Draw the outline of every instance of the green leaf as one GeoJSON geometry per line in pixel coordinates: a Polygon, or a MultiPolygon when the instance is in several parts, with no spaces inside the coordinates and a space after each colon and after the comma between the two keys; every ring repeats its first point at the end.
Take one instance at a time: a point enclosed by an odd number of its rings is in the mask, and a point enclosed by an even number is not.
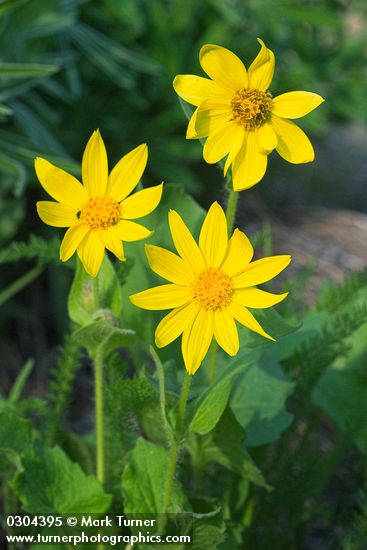
{"type": "MultiPolygon", "coordinates": [[[[167,473],[167,452],[163,449],[149,442],[142,438],[138,438],[135,447],[131,453],[129,462],[125,468],[122,479],[122,489],[124,500],[124,511],[131,514],[152,513],[161,513],[162,509],[164,486],[167,473]]],[[[188,504],[180,483],[175,479],[173,483],[171,503],[169,513],[176,513],[181,512],[185,509],[188,510],[188,504]]]]}
{"type": "Polygon", "coordinates": [[[23,454],[27,454],[30,450],[32,437],[32,427],[29,421],[21,418],[8,408],[4,407],[0,412],[0,453],[4,453],[20,468],[20,458],[23,454]]]}
{"type": "Polygon", "coordinates": [[[213,512],[205,514],[195,514],[192,537],[193,542],[192,546],[193,550],[212,550],[218,548],[219,545],[225,541],[225,525],[223,519],[223,514],[219,508],[213,512]]]}
{"type": "Polygon", "coordinates": [[[193,404],[195,412],[189,428],[193,432],[201,434],[205,434],[212,430],[219,420],[226,406],[232,386],[235,375],[231,375],[209,387],[206,392],[202,396],[198,398],[198,404],[193,404]]]}
{"type": "Polygon", "coordinates": [[[81,347],[85,347],[88,351],[90,357],[95,357],[97,350],[104,356],[118,348],[128,347],[134,344],[136,336],[134,331],[127,329],[122,329],[112,325],[104,320],[100,319],[82,327],[73,333],[73,338],[81,347]]]}
{"type": "MultiPolygon", "coordinates": [[[[300,325],[293,325],[289,323],[274,309],[253,310],[252,312],[264,330],[276,340],[280,339],[296,331],[300,328],[300,325]]],[[[244,349],[264,346],[269,347],[274,346],[274,343],[258,334],[238,324],[240,340],[240,349],[244,349]]]]}
{"type": "Polygon", "coordinates": [[[285,410],[285,401],[293,390],[294,384],[286,378],[276,360],[269,352],[264,354],[260,361],[252,365],[237,381],[230,401],[230,405],[238,422],[246,430],[246,446],[256,446],[275,441],[291,422],[293,416],[285,410]]]}
{"type": "Polygon", "coordinates": [[[81,262],[78,259],[76,272],[68,298],[68,309],[70,318],[76,323],[82,326],[89,324],[104,313],[104,309],[110,310],[115,316],[119,315],[122,306],[121,289],[113,266],[106,253],[98,276],[95,280],[87,274],[81,262]],[[98,286],[98,303],[96,303],[95,289],[94,285],[98,286]]]}
{"type": "Polygon", "coordinates": [[[240,476],[256,485],[269,489],[269,488],[260,471],[254,463],[244,447],[245,432],[236,419],[229,407],[224,412],[214,430],[197,441],[193,438],[188,441],[188,447],[191,453],[198,459],[200,468],[211,462],[216,462],[240,476]]]}
{"type": "Polygon", "coordinates": [[[366,388],[367,378],[364,359],[367,352],[367,327],[365,323],[349,338],[350,350],[346,356],[340,359],[328,369],[317,384],[312,395],[313,401],[329,416],[334,420],[341,431],[351,437],[361,452],[367,455],[367,426],[366,422],[367,410],[366,388]]]}
{"type": "Polygon", "coordinates": [[[27,64],[9,63],[0,63],[0,79],[21,78],[32,78],[46,76],[54,73],[60,68],[56,65],[27,64]]]}
{"type": "Polygon", "coordinates": [[[38,514],[85,514],[102,513],[108,510],[112,500],[111,496],[105,493],[95,476],[87,475],[83,472],[78,464],[73,463],[59,447],[50,448],[38,447],[33,456],[25,458],[23,462],[24,471],[18,473],[14,479],[12,486],[26,511],[38,514]]]}

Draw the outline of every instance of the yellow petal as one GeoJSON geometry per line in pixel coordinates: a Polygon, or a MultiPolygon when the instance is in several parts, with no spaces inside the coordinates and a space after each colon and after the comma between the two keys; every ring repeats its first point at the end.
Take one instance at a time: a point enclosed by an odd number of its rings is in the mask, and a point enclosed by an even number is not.
{"type": "Polygon", "coordinates": [[[249,88],[254,88],[265,92],[269,87],[273,78],[275,63],[275,58],[273,52],[267,48],[262,40],[258,38],[257,39],[261,46],[260,52],[254,60],[248,70],[249,88]]]}
{"type": "Polygon", "coordinates": [[[78,221],[77,214],[75,207],[50,201],[37,201],[37,211],[39,216],[43,222],[51,226],[58,227],[67,227],[71,226],[74,222],[78,221]]]}
{"type": "Polygon", "coordinates": [[[130,301],[135,305],[141,308],[151,310],[159,310],[170,309],[182,306],[190,301],[193,297],[193,293],[191,288],[174,284],[167,284],[148,289],[130,296],[130,301]]]}
{"type": "Polygon", "coordinates": [[[276,149],[279,154],[286,160],[291,163],[297,164],[311,162],[314,160],[314,152],[312,144],[302,129],[292,122],[273,115],[271,123],[273,129],[276,133],[278,138],[278,143],[276,149]]]}
{"type": "Polygon", "coordinates": [[[162,277],[170,281],[179,285],[185,285],[189,286],[193,281],[195,275],[190,265],[175,254],[163,248],[152,245],[145,245],[145,248],[149,264],[153,271],[162,277]]]}
{"type": "Polygon", "coordinates": [[[205,99],[218,97],[223,98],[228,97],[228,89],[224,88],[212,80],[194,75],[177,75],[174,80],[173,86],[177,94],[186,101],[197,106],[205,99]]]}
{"type": "Polygon", "coordinates": [[[78,255],[87,273],[93,277],[97,276],[101,266],[103,260],[105,248],[100,237],[100,231],[90,231],[85,237],[77,249],[78,255]]]}
{"type": "Polygon", "coordinates": [[[122,157],[112,170],[109,177],[106,195],[112,198],[119,202],[129,195],[139,182],[147,164],[148,152],[147,144],[142,144],[131,151],[122,157]]]}
{"type": "Polygon", "coordinates": [[[217,342],[227,354],[228,353],[231,357],[237,354],[239,347],[239,339],[236,324],[227,307],[214,311],[214,335],[217,342]]]}
{"type": "Polygon", "coordinates": [[[61,261],[67,261],[74,253],[90,229],[86,224],[80,221],[77,221],[67,230],[62,241],[60,249],[60,257],[61,261]]]}
{"type": "Polygon", "coordinates": [[[46,160],[39,157],[35,159],[35,170],[38,178],[43,187],[49,195],[57,201],[64,204],[70,205],[79,210],[84,203],[88,201],[88,196],[86,190],[77,179],[70,174],[52,164],[46,160]]]}
{"type": "Polygon", "coordinates": [[[272,101],[272,111],[274,115],[284,118],[294,119],[302,117],[317,108],[325,100],[319,95],[311,92],[303,91],[294,91],[282,94],[276,97],[272,101]]]}
{"type": "Polygon", "coordinates": [[[232,295],[232,300],[244,306],[252,308],[268,308],[273,306],[277,304],[286,298],[288,294],[288,292],[279,295],[270,293],[256,288],[246,288],[240,289],[234,291],[232,295]]]}
{"type": "Polygon", "coordinates": [[[291,260],[291,256],[287,255],[280,255],[263,258],[255,261],[249,264],[241,274],[236,276],[232,280],[232,287],[235,289],[244,288],[258,285],[270,280],[276,276],[288,266],[291,260]]]}
{"type": "Polygon", "coordinates": [[[252,131],[247,134],[246,140],[239,152],[234,159],[232,166],[233,186],[235,191],[240,191],[251,187],[258,183],[263,177],[266,171],[267,163],[267,155],[262,153],[261,153],[256,131],[252,131]]]}
{"type": "Polygon", "coordinates": [[[211,100],[204,100],[198,109],[195,116],[195,138],[202,138],[207,136],[211,133],[214,133],[224,127],[233,117],[230,105],[220,104],[211,100]]]}
{"type": "Polygon", "coordinates": [[[266,333],[258,322],[252,314],[243,306],[235,302],[231,302],[231,303],[228,307],[230,314],[240,323],[251,330],[271,340],[275,341],[273,337],[266,333]]]}
{"type": "Polygon", "coordinates": [[[196,123],[196,119],[198,110],[197,108],[192,115],[188,124],[187,130],[186,133],[186,139],[194,139],[198,138],[195,127],[196,123]]]}
{"type": "Polygon", "coordinates": [[[228,239],[227,220],[224,212],[220,205],[215,201],[210,208],[203,223],[199,238],[199,246],[203,255],[207,267],[219,267],[223,259],[227,249],[228,239]]]}
{"type": "Polygon", "coordinates": [[[160,348],[166,346],[175,340],[179,336],[180,336],[187,326],[191,325],[199,310],[199,306],[194,301],[179,308],[177,308],[172,311],[163,318],[158,325],[155,332],[155,342],[157,347],[160,348]]]}
{"type": "Polygon", "coordinates": [[[205,265],[202,253],[195,240],[179,214],[175,210],[170,210],[168,216],[169,220],[169,224],[173,242],[178,253],[184,261],[190,265],[195,273],[197,273],[205,269],[205,265]]]}
{"type": "Polygon", "coordinates": [[[245,145],[246,133],[241,125],[237,125],[238,130],[236,132],[233,140],[231,146],[228,156],[225,163],[224,170],[224,176],[226,176],[228,170],[232,164],[234,159],[240,151],[241,147],[245,145]]]}
{"type": "Polygon", "coordinates": [[[100,235],[105,247],[117,257],[121,262],[126,260],[124,253],[122,241],[118,236],[117,232],[113,226],[105,230],[101,231],[100,235]]]}
{"type": "Polygon", "coordinates": [[[207,352],[213,337],[213,312],[200,308],[197,314],[191,325],[187,326],[184,330],[182,340],[182,353],[186,369],[189,374],[194,374],[202,362],[207,352]]]}
{"type": "Polygon", "coordinates": [[[232,150],[233,146],[236,148],[243,138],[243,131],[237,123],[233,122],[229,122],[215,132],[210,132],[203,149],[203,156],[205,161],[210,164],[218,162],[232,150]]]}
{"type": "Polygon", "coordinates": [[[270,124],[266,123],[260,127],[257,131],[258,139],[260,147],[264,153],[268,153],[275,149],[277,145],[277,136],[270,124]]]}
{"type": "Polygon", "coordinates": [[[231,51],[223,47],[210,44],[206,44],[201,48],[199,56],[200,63],[204,71],[218,84],[232,91],[248,87],[248,80],[246,68],[240,59],[231,51]]]}
{"type": "Polygon", "coordinates": [[[121,220],[114,226],[113,226],[116,234],[121,241],[131,242],[144,239],[150,236],[153,232],[148,229],[142,225],[128,220],[121,220]]]}
{"type": "Polygon", "coordinates": [[[251,261],[254,253],[254,251],[251,243],[245,234],[245,233],[236,228],[233,234],[229,241],[226,253],[221,268],[228,276],[233,277],[243,272],[251,261]]]}
{"type": "Polygon", "coordinates": [[[95,130],[88,142],[83,155],[82,164],[82,177],[84,186],[90,197],[100,197],[104,195],[106,190],[108,177],[108,164],[105,146],[99,130],[95,130]]]}
{"type": "Polygon", "coordinates": [[[155,209],[161,200],[163,189],[163,182],[162,184],[138,191],[121,202],[120,207],[121,217],[124,219],[134,219],[146,216],[155,209]]]}

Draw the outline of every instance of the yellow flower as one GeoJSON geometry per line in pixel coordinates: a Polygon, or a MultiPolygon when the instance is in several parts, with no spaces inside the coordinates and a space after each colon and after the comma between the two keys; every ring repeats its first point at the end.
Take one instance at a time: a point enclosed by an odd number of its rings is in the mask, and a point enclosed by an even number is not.
{"type": "Polygon", "coordinates": [[[56,227],[68,227],[60,247],[60,260],[67,261],[76,251],[86,270],[93,277],[97,276],[103,259],[105,248],[111,251],[121,261],[125,260],[122,241],[136,241],[150,236],[152,232],[143,226],[130,220],[145,216],[156,208],[161,198],[163,184],[148,188],[129,196],[138,183],[146,166],[148,153],[146,144],[140,145],[121,158],[109,175],[106,149],[100,133],[97,129],[88,141],[82,160],[82,185],[76,178],[42,158],[35,158],[35,168],[37,176],[47,193],[58,202],[44,201],[37,202],[37,212],[44,223],[56,227]]]}
{"type": "Polygon", "coordinates": [[[325,101],[322,97],[314,93],[303,91],[292,91],[273,98],[268,90],[273,77],[275,60],[273,52],[266,47],[262,40],[258,39],[261,46],[261,50],[247,71],[243,63],[234,53],[223,47],[207,44],[201,48],[199,58],[201,66],[210,79],[192,75],[177,75],[173,83],[175,90],[180,97],[197,107],[190,120],[187,131],[187,139],[207,137],[203,152],[204,160],[209,163],[216,163],[228,155],[224,169],[225,176],[231,164],[234,190],[239,191],[251,187],[260,181],[265,173],[267,165],[267,156],[274,148],[285,160],[296,164],[314,161],[314,150],[305,133],[295,124],[288,119],[297,119],[309,113],[325,101]]]}
{"type": "Polygon", "coordinates": [[[157,347],[164,347],[173,341],[182,334],[182,353],[187,371],[192,375],[196,372],[204,358],[214,335],[217,342],[231,357],[237,354],[239,347],[239,339],[235,320],[255,332],[272,340],[271,336],[266,333],[247,308],[268,308],[278,303],[286,297],[287,293],[276,295],[254,287],[271,279],[281,272],[289,263],[291,259],[288,255],[272,256],[252,262],[253,250],[251,243],[243,232],[237,229],[228,241],[226,216],[218,203],[214,202],[208,212],[201,229],[198,245],[177,211],[169,211],[169,225],[174,244],[179,255],[157,246],[149,245],[144,246],[151,269],[171,283],[148,289],[130,296],[131,302],[139,307],[150,310],[173,309],[170,313],[161,320],[156,329],[155,340],[157,347]]]}

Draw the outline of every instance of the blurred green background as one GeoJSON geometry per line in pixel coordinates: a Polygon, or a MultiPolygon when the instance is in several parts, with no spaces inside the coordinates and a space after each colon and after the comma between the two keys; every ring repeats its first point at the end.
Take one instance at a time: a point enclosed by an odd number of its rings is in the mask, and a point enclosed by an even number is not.
{"type": "MultiPolygon", "coordinates": [[[[83,149],[93,130],[99,126],[106,143],[111,166],[125,153],[144,141],[149,145],[148,168],[143,177],[144,186],[162,181],[180,184],[206,207],[214,197],[223,200],[223,176],[218,167],[206,165],[202,159],[202,147],[199,141],[185,141],[186,120],[172,86],[173,77],[179,73],[203,74],[198,62],[199,49],[205,43],[216,43],[230,48],[249,64],[258,51],[257,35],[276,53],[276,71],[272,89],[275,94],[297,89],[311,90],[324,96],[327,102],[300,123],[310,136],[316,149],[316,162],[295,167],[272,153],[266,177],[246,196],[259,200],[278,215],[300,206],[320,204],[366,210],[366,102],[367,92],[366,65],[366,33],[367,9],[364,0],[274,1],[266,0],[106,0],[102,2],[81,0],[4,0],[0,3],[0,245],[3,249],[0,262],[5,263],[10,258],[6,248],[14,241],[28,240],[31,232],[52,241],[57,231],[42,224],[35,211],[35,201],[46,197],[35,177],[33,166],[34,156],[43,156],[78,175],[83,149]]],[[[30,291],[21,292],[16,302],[6,303],[0,315],[1,341],[4,362],[16,369],[31,354],[42,359],[49,351],[49,341],[59,341],[67,326],[65,300],[72,272],[57,265],[33,282],[30,291]]],[[[32,267],[35,262],[25,260],[1,270],[0,283],[3,288],[32,267]]]]}

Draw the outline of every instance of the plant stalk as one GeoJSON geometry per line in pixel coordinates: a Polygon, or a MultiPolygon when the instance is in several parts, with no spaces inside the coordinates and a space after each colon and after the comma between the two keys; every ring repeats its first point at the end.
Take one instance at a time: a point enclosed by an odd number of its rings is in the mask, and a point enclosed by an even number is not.
{"type": "MultiPolygon", "coordinates": [[[[162,512],[164,515],[168,512],[170,504],[173,484],[177,463],[183,432],[185,412],[191,380],[191,376],[186,371],[181,393],[176,420],[175,431],[175,435],[170,450],[168,464],[168,471],[165,486],[163,499],[162,512]]],[[[163,516],[160,525],[160,532],[163,534],[166,523],[166,516],[163,516]]]]}

